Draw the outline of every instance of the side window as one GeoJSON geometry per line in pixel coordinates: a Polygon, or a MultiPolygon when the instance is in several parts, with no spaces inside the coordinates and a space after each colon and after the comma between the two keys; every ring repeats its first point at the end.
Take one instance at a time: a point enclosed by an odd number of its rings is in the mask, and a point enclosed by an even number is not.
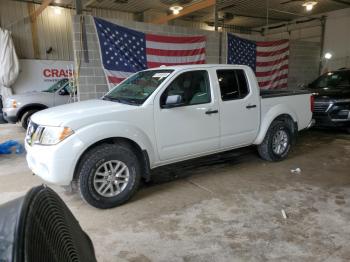
{"type": "Polygon", "coordinates": [[[235,70],[237,78],[237,81],[239,86],[240,98],[243,98],[249,94],[249,90],[247,80],[246,75],[244,71],[245,70],[235,70]]]}
{"type": "Polygon", "coordinates": [[[176,77],[176,78],[168,87],[164,92],[161,97],[161,102],[160,100],[161,105],[165,105],[166,100],[168,96],[177,95],[181,96],[181,103],[183,106],[201,104],[208,103],[211,101],[210,90],[210,84],[208,74],[208,72],[204,70],[197,71],[192,71],[183,73],[176,77]]]}
{"type": "Polygon", "coordinates": [[[222,101],[226,101],[238,99],[242,99],[249,94],[249,89],[246,77],[244,70],[239,69],[233,70],[229,69],[226,69],[222,70],[217,70],[217,75],[220,87],[222,101]]]}

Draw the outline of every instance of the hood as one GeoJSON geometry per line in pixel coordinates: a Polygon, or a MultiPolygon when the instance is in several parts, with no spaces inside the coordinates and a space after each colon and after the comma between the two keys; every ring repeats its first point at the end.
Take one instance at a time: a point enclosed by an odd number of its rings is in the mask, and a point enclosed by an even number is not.
{"type": "Polygon", "coordinates": [[[336,88],[333,87],[329,88],[313,88],[307,89],[314,94],[315,98],[324,99],[345,99],[350,98],[350,87],[348,88],[336,88]]]}
{"type": "Polygon", "coordinates": [[[12,95],[6,98],[8,99],[12,99],[19,100],[26,99],[26,100],[31,97],[36,97],[51,96],[54,94],[52,93],[36,91],[31,91],[33,92],[29,92],[13,95],[12,95]]]}
{"type": "Polygon", "coordinates": [[[34,103],[47,104],[45,103],[52,100],[54,95],[53,93],[40,92],[38,91],[32,91],[34,92],[30,92],[14,95],[12,95],[8,97],[4,100],[4,104],[7,105],[12,101],[14,100],[17,101],[18,106],[20,107],[24,104],[30,103],[34,103]]]}
{"type": "Polygon", "coordinates": [[[116,112],[123,112],[131,110],[136,110],[139,106],[128,105],[110,101],[100,100],[91,100],[69,104],[59,106],[43,110],[35,114],[30,119],[37,124],[41,125],[54,126],[64,126],[69,127],[73,129],[77,129],[83,126],[102,121],[116,120],[115,115],[116,112]]]}
{"type": "Polygon", "coordinates": [[[17,103],[17,106],[20,107],[23,105],[30,103],[34,103],[47,104],[44,102],[52,101],[50,100],[54,98],[52,93],[47,93],[35,91],[31,92],[30,92],[14,95],[12,95],[5,98],[3,98],[3,106],[6,107],[11,107],[11,104],[14,99],[17,103]]]}

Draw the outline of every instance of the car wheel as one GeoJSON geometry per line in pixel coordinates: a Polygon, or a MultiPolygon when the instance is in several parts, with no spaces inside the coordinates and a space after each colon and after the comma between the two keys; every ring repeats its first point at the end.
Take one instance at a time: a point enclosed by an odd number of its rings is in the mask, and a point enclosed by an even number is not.
{"type": "Polygon", "coordinates": [[[290,150],[292,137],[291,136],[291,131],[289,125],[284,122],[280,121],[273,121],[268,130],[262,143],[258,146],[258,150],[259,154],[264,160],[271,161],[280,161],[286,158],[290,150]]]}
{"type": "Polygon", "coordinates": [[[81,164],[78,171],[79,179],[79,190],[82,197],[87,203],[97,208],[104,209],[116,207],[128,201],[134,194],[137,190],[141,179],[141,173],[138,159],[132,148],[126,144],[104,144],[94,148],[87,153],[82,160],[81,164]]]}
{"type": "Polygon", "coordinates": [[[39,111],[40,110],[30,110],[26,112],[25,112],[21,118],[20,122],[21,122],[22,127],[25,129],[27,129],[28,126],[30,121],[31,116],[35,113],[39,111]]]}

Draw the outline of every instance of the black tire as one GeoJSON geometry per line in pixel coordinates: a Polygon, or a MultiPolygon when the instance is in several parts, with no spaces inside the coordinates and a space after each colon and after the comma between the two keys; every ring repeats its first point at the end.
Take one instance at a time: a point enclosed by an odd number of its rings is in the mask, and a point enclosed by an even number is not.
{"type": "Polygon", "coordinates": [[[268,161],[280,161],[286,158],[287,157],[291,147],[292,137],[292,133],[288,124],[282,121],[273,121],[270,126],[267,132],[263,141],[259,146],[258,144],[258,151],[261,158],[268,161]],[[276,134],[280,130],[284,131],[287,136],[287,145],[285,149],[279,154],[276,153],[273,149],[273,139],[276,134]]]}
{"type": "Polygon", "coordinates": [[[141,178],[141,171],[138,159],[132,148],[126,144],[103,144],[94,148],[88,152],[86,154],[83,158],[78,169],[79,183],[78,189],[82,198],[89,204],[97,208],[104,209],[112,208],[120,205],[128,201],[136,192],[139,186],[141,178]],[[99,167],[105,163],[112,160],[122,161],[127,167],[129,171],[129,179],[124,190],[115,196],[105,197],[96,190],[94,186],[94,177],[99,167]]]}
{"type": "Polygon", "coordinates": [[[22,116],[20,121],[23,128],[26,129],[27,129],[28,126],[30,121],[30,117],[35,113],[39,111],[40,110],[30,110],[26,112],[22,115],[22,116]]]}

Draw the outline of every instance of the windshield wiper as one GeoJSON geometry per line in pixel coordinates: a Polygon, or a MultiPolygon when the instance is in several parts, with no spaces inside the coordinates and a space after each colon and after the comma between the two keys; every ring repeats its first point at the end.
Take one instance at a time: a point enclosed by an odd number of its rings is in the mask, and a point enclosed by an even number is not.
{"type": "Polygon", "coordinates": [[[104,96],[102,99],[105,100],[117,102],[124,104],[133,105],[140,105],[140,103],[137,103],[135,100],[131,99],[113,98],[115,97],[104,96]]]}

